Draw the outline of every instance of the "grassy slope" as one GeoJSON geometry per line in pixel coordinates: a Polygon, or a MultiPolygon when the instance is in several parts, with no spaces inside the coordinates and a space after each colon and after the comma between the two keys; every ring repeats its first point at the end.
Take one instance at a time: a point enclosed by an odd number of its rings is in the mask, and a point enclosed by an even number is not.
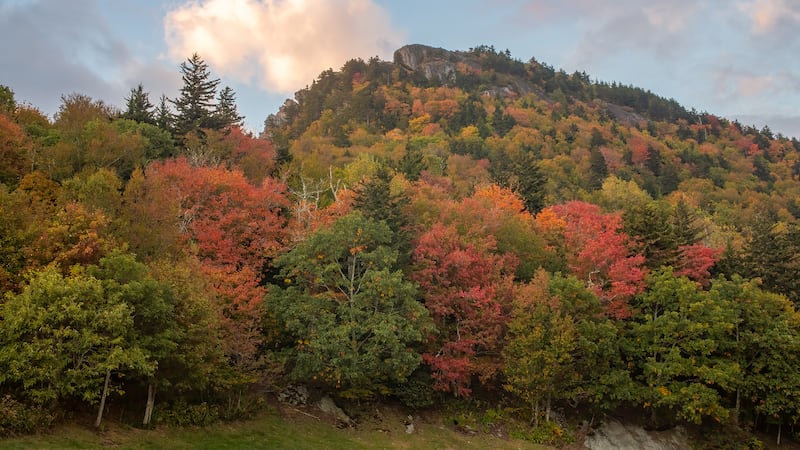
{"type": "Polygon", "coordinates": [[[88,428],[75,425],[62,426],[46,434],[10,439],[0,440],[0,449],[67,449],[71,448],[178,449],[314,449],[456,449],[460,450],[477,449],[546,449],[525,441],[499,438],[484,434],[468,436],[438,424],[418,423],[415,434],[407,435],[401,418],[393,417],[378,424],[368,423],[360,426],[358,430],[341,430],[328,423],[304,416],[297,416],[287,419],[273,412],[267,413],[251,421],[218,424],[204,428],[179,428],[161,427],[156,430],[142,430],[112,425],[102,432],[96,433],[88,428]]]}

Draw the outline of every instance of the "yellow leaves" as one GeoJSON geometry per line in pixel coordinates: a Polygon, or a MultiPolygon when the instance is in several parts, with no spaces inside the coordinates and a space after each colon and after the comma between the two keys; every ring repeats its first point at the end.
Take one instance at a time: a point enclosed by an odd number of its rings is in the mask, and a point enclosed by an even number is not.
{"type": "Polygon", "coordinates": [[[422,115],[409,120],[408,130],[412,133],[421,133],[423,129],[427,124],[431,122],[431,115],[426,113],[422,115]]]}
{"type": "Polygon", "coordinates": [[[671,395],[671,392],[667,387],[663,386],[659,386],[657,389],[662,396],[665,397],[671,395]]]}
{"type": "Polygon", "coordinates": [[[363,252],[366,247],[365,245],[357,245],[359,246],[351,247],[349,250],[349,251],[351,255],[356,255],[354,254],[359,253],[363,252]]]}

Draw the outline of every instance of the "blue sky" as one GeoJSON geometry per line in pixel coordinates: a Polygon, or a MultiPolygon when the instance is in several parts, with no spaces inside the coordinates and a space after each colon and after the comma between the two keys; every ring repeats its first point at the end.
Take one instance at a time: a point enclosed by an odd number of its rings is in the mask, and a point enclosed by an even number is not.
{"type": "Polygon", "coordinates": [[[0,83],[12,88],[18,101],[31,103],[51,115],[57,111],[61,95],[79,92],[121,107],[131,88],[141,82],[155,103],[162,93],[174,98],[180,85],[179,64],[195,50],[210,64],[212,73],[236,91],[240,112],[246,116],[247,129],[261,131],[264,119],[297,90],[309,84],[323,69],[340,67],[348,58],[377,56],[390,61],[393,50],[407,43],[419,43],[461,51],[483,43],[511,51],[513,56],[527,62],[531,57],[568,71],[584,71],[596,79],[636,85],[700,110],[800,137],[800,9],[800,1],[789,0],[329,0],[0,0],[0,83]]]}

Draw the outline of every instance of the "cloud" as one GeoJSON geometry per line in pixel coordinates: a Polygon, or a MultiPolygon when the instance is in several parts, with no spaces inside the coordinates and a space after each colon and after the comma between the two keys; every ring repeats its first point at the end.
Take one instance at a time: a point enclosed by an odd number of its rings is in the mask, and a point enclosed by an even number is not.
{"type": "Polygon", "coordinates": [[[752,23],[752,32],[755,34],[764,34],[774,31],[780,24],[785,23],[795,26],[800,23],[800,4],[794,1],[790,2],[786,0],[748,0],[737,5],[739,11],[745,14],[752,23]]]}
{"type": "Polygon", "coordinates": [[[47,114],[56,113],[62,95],[76,92],[120,106],[131,88],[140,82],[156,96],[161,92],[171,92],[177,90],[180,80],[176,67],[166,68],[156,62],[143,62],[132,54],[125,41],[116,35],[116,31],[94,0],[75,0],[68,2],[60,0],[15,0],[0,7],[0,52],[3,56],[3,62],[0,66],[0,83],[8,85],[13,90],[18,101],[31,103],[47,114]]]}
{"type": "Polygon", "coordinates": [[[388,57],[403,40],[402,33],[393,27],[386,13],[370,0],[207,0],[190,2],[169,11],[164,20],[165,36],[170,57],[179,62],[196,52],[211,65],[213,70],[228,78],[247,83],[257,83],[262,89],[272,92],[291,93],[313,81],[324,69],[341,67],[347,60],[356,57],[368,58],[373,56],[388,57]]]}

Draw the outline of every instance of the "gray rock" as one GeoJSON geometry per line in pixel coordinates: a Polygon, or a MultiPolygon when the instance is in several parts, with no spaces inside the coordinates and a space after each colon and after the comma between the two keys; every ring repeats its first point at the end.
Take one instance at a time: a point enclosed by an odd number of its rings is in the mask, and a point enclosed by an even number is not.
{"type": "Polygon", "coordinates": [[[585,438],[584,446],[592,450],[691,450],[685,430],[681,426],[673,429],[664,431],[646,431],[642,427],[623,423],[617,420],[609,418],[606,422],[601,425],[594,434],[585,438]]]}
{"type": "Polygon", "coordinates": [[[278,394],[278,400],[283,403],[299,406],[306,405],[309,397],[309,391],[304,385],[290,385],[278,394]]]}
{"type": "Polygon", "coordinates": [[[324,413],[332,415],[337,421],[341,425],[352,427],[356,424],[342,409],[338,407],[330,397],[326,395],[317,403],[317,407],[324,413]]]}

